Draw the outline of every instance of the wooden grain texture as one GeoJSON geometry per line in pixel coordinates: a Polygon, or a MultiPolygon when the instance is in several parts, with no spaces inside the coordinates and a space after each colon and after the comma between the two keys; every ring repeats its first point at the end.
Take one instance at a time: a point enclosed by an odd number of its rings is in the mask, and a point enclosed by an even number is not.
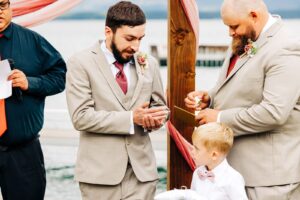
{"type": "MultiPolygon", "coordinates": [[[[188,93],[195,90],[195,72],[196,50],[196,40],[195,35],[190,25],[179,0],[169,0],[168,3],[168,87],[167,85],[168,102],[171,112],[170,120],[180,133],[191,143],[191,135],[194,127],[189,126],[182,121],[179,116],[174,116],[174,105],[181,107],[186,109],[184,103],[184,99],[188,93]]],[[[168,137],[168,163],[167,188],[168,190],[185,186],[190,187],[192,172],[187,163],[181,155],[171,137],[168,137]]]]}

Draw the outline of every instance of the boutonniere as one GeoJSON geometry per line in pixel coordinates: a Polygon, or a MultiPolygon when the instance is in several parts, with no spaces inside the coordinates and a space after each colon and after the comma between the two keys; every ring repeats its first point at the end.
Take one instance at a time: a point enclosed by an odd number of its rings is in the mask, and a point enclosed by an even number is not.
{"type": "Polygon", "coordinates": [[[142,73],[143,75],[145,71],[148,67],[148,65],[147,54],[142,52],[139,52],[137,55],[137,61],[139,64],[141,68],[142,73]]]}
{"type": "Polygon", "coordinates": [[[246,55],[251,58],[257,53],[258,49],[258,48],[255,42],[254,42],[250,39],[248,39],[248,43],[249,44],[245,45],[244,49],[244,53],[241,57],[245,55],[246,55]]]}

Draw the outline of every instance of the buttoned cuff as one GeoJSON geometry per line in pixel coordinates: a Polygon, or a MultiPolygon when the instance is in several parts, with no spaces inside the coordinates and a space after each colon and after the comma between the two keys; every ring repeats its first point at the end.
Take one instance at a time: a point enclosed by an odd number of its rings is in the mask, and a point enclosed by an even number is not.
{"type": "Polygon", "coordinates": [[[218,114],[217,119],[217,123],[218,123],[222,122],[220,121],[221,119],[221,115],[222,111],[221,110],[218,114]]]}

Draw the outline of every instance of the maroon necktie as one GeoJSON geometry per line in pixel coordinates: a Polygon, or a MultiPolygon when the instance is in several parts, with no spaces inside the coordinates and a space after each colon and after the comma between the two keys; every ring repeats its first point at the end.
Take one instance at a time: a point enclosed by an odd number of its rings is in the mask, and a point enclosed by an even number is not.
{"type": "Polygon", "coordinates": [[[238,55],[233,55],[230,60],[230,62],[227,73],[226,77],[228,77],[228,76],[233,69],[239,57],[238,55]]]}
{"type": "Polygon", "coordinates": [[[120,63],[117,60],[115,63],[114,61],[114,65],[117,66],[115,67],[119,69],[119,71],[116,75],[116,80],[118,83],[120,87],[124,93],[125,95],[127,92],[127,80],[126,76],[124,72],[124,65],[120,63]]]}

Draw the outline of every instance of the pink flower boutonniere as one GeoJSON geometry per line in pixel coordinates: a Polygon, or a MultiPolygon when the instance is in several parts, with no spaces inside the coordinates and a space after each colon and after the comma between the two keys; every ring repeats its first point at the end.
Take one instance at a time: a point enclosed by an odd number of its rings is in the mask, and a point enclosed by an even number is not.
{"type": "Polygon", "coordinates": [[[142,52],[139,52],[137,56],[137,60],[141,68],[142,73],[143,75],[145,71],[148,67],[148,65],[147,54],[142,52]]]}
{"type": "Polygon", "coordinates": [[[254,42],[250,39],[248,39],[248,43],[249,44],[245,45],[244,49],[245,53],[242,55],[246,55],[251,58],[257,53],[258,49],[256,43],[254,42]]]}

